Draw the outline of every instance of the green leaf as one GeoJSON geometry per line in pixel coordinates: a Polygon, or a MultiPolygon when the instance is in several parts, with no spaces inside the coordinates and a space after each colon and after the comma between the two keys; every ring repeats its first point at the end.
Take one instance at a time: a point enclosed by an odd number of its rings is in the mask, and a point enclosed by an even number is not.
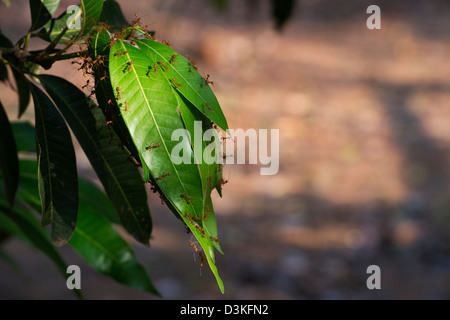
{"type": "Polygon", "coordinates": [[[209,80],[203,78],[192,64],[170,47],[154,40],[144,39],[135,41],[141,50],[148,56],[151,61],[156,61],[157,66],[172,84],[174,88],[178,91],[199,110],[209,119],[215,123],[224,130],[228,130],[228,124],[217,100],[209,84],[209,80]]]}
{"type": "Polygon", "coordinates": [[[20,166],[20,181],[19,185],[17,198],[31,207],[38,212],[41,212],[42,207],[41,204],[39,191],[38,187],[39,183],[38,174],[38,166],[37,161],[27,160],[20,160],[19,164],[20,166]]]}
{"type": "Polygon", "coordinates": [[[102,10],[103,0],[82,0],[77,10],[70,10],[63,13],[55,19],[53,19],[44,26],[44,29],[39,32],[39,36],[43,39],[50,42],[54,41],[67,26],[68,22],[72,23],[71,27],[65,31],[65,33],[58,42],[60,44],[64,44],[71,40],[77,41],[81,36],[89,34],[100,16],[102,10]],[[79,28],[76,28],[76,23],[78,19],[81,22],[79,28]]]}
{"type": "Polygon", "coordinates": [[[129,156],[128,152],[124,150],[119,139],[108,126],[102,113],[95,105],[90,106],[84,93],[64,79],[49,75],[41,75],[39,79],[68,123],[96,172],[115,208],[123,225],[132,236],[141,243],[148,245],[152,229],[152,225],[145,188],[140,173],[133,163],[127,160],[129,156]]]}
{"type": "MultiPolygon", "coordinates": [[[[79,11],[73,10],[68,12],[64,12],[59,16],[49,21],[39,33],[39,36],[43,39],[50,42],[54,41],[66,27],[69,19],[74,22],[78,19],[81,19],[82,14],[81,9],[79,11]]],[[[81,29],[81,23],[79,28],[71,28],[67,30],[58,43],[61,44],[65,44],[71,39],[79,34],[81,29]]]]}
{"type": "MultiPolygon", "coordinates": [[[[133,252],[129,246],[120,236],[108,220],[101,215],[96,209],[81,201],[78,220],[78,224],[70,243],[85,259],[93,268],[119,282],[134,288],[158,295],[159,294],[148,277],[146,272],[142,265],[137,262],[133,252]]],[[[79,192],[83,192],[82,188],[79,192]]]]}
{"type": "Polygon", "coordinates": [[[6,209],[0,199],[0,210],[3,214],[2,220],[8,220],[9,218],[8,224],[14,226],[13,228],[9,227],[8,230],[20,238],[27,238],[27,243],[34,246],[41,251],[51,259],[62,273],[65,274],[66,270],[66,265],[54,247],[50,244],[48,235],[42,227],[40,226],[33,213],[25,209],[24,205],[19,205],[14,210],[14,217],[12,218],[8,217],[6,209]],[[21,234],[18,233],[20,229],[21,234]]]}
{"type": "MultiPolygon", "coordinates": [[[[91,183],[79,178],[80,207],[76,230],[69,243],[94,269],[126,285],[158,295],[158,293],[141,265],[137,261],[132,250],[107,219],[116,220],[113,206],[104,193],[91,183]]],[[[37,170],[37,163],[33,161],[20,161],[21,175],[19,190],[19,196],[37,210],[40,210],[39,197],[37,187],[38,183],[37,170]]],[[[0,226],[3,226],[2,219],[0,214],[0,226]]]]}
{"type": "Polygon", "coordinates": [[[129,25],[123,14],[119,4],[114,0],[106,0],[103,4],[103,9],[100,16],[99,21],[105,23],[109,25],[113,31],[117,31],[121,30],[125,26],[129,25]]]}
{"type": "Polygon", "coordinates": [[[91,29],[94,27],[96,22],[98,21],[102,11],[103,4],[103,0],[81,0],[81,6],[83,14],[83,19],[82,34],[85,35],[91,32],[91,29]]]}
{"type": "MultiPolygon", "coordinates": [[[[27,244],[32,246],[40,251],[48,257],[54,264],[66,280],[68,276],[66,272],[67,266],[63,259],[53,246],[50,244],[49,237],[45,230],[39,224],[33,213],[28,210],[22,203],[18,203],[15,205],[13,218],[8,215],[9,211],[0,197],[0,225],[5,228],[4,230],[17,237],[27,244]]],[[[74,294],[81,298],[81,294],[79,290],[74,290],[74,294]]],[[[2,192],[0,189],[0,196],[2,192]]]]}
{"type": "Polygon", "coordinates": [[[17,90],[19,98],[19,113],[18,117],[20,118],[26,110],[29,104],[30,98],[30,94],[29,83],[25,76],[21,73],[18,72],[14,69],[12,69],[14,77],[16,82],[17,90]]]}
{"type": "MultiPolygon", "coordinates": [[[[210,164],[203,160],[204,151],[208,146],[207,142],[203,140],[204,133],[208,130],[213,134],[211,144],[219,144],[220,142],[217,132],[212,127],[207,119],[188,101],[180,96],[178,101],[181,115],[184,126],[190,135],[192,154],[194,158],[195,156],[202,183],[203,200],[203,204],[202,212],[205,213],[203,217],[204,221],[203,225],[208,235],[214,239],[218,239],[216,220],[211,198],[211,191],[218,186],[222,177],[221,165],[216,161],[210,164]],[[202,145],[195,145],[199,140],[202,145]]],[[[217,240],[211,242],[221,253],[223,253],[217,240]]]]}
{"type": "Polygon", "coordinates": [[[54,0],[29,0],[30,10],[31,12],[32,24],[29,30],[31,32],[41,27],[47,23],[51,18],[53,13],[49,11],[53,9],[57,9],[53,7],[54,5],[54,0]]]}
{"type": "Polygon", "coordinates": [[[183,128],[183,122],[177,110],[180,104],[178,95],[155,61],[150,59],[148,55],[131,45],[119,39],[111,48],[109,59],[109,69],[113,88],[120,87],[122,92],[120,101],[127,104],[127,108],[121,107],[121,113],[138,150],[142,161],[145,177],[150,173],[169,202],[177,211],[176,213],[190,229],[204,251],[210,267],[214,274],[222,292],[223,284],[214,265],[214,247],[208,230],[202,227],[203,221],[195,221],[194,217],[201,219],[205,217],[201,175],[197,166],[192,164],[176,164],[172,162],[171,151],[180,142],[172,141],[171,137],[174,130],[183,128]]]}
{"type": "Polygon", "coordinates": [[[70,238],[75,228],[78,208],[78,186],[76,162],[74,149],[69,131],[63,119],[49,98],[35,85],[31,84],[31,90],[35,107],[36,129],[36,138],[39,166],[39,190],[42,206],[42,220],[41,222],[43,226],[51,224],[52,228],[52,244],[59,246],[64,245],[70,238]]]}
{"type": "Polygon", "coordinates": [[[8,79],[8,72],[5,64],[1,63],[0,64],[0,81],[2,82],[6,82],[8,79]]]}
{"type": "Polygon", "coordinates": [[[41,0],[41,1],[45,6],[51,15],[53,16],[53,15],[56,11],[58,8],[61,1],[62,0],[41,0]]]}
{"type": "Polygon", "coordinates": [[[94,65],[94,74],[96,86],[95,89],[95,93],[97,101],[107,121],[112,127],[130,153],[135,159],[139,160],[139,155],[122,117],[116,101],[117,87],[114,91],[109,80],[110,77],[108,67],[109,54],[110,50],[109,47],[111,40],[109,34],[106,30],[99,30],[99,32],[95,33],[90,40],[89,45],[89,51],[93,61],[97,61],[94,65]]]}
{"type": "Polygon", "coordinates": [[[27,121],[21,121],[19,122],[12,122],[11,125],[14,137],[16,142],[17,150],[19,152],[23,151],[28,152],[36,152],[35,129],[31,123],[27,121]]]}
{"type": "MultiPolygon", "coordinates": [[[[12,48],[13,46],[12,42],[5,36],[1,30],[0,31],[0,47],[7,48],[12,48]]],[[[0,81],[5,82],[8,80],[8,71],[6,67],[6,64],[0,63],[0,81]]],[[[8,55],[3,55],[4,58],[9,61],[12,60],[8,55]]]]}
{"type": "Polygon", "coordinates": [[[111,201],[104,192],[95,185],[83,179],[79,179],[79,190],[80,204],[83,204],[84,206],[88,206],[95,211],[103,216],[107,219],[112,223],[119,225],[121,224],[117,214],[113,205],[111,201]]]}
{"type": "Polygon", "coordinates": [[[2,104],[0,103],[0,169],[3,174],[3,176],[6,198],[11,208],[13,207],[14,199],[18,188],[19,172],[18,158],[16,145],[10,123],[2,104]]]}

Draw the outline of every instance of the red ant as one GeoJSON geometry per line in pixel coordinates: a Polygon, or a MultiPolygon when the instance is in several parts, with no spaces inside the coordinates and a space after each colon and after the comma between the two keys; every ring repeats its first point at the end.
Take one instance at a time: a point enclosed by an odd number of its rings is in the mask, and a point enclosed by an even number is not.
{"type": "Polygon", "coordinates": [[[190,197],[186,194],[182,194],[180,197],[185,199],[187,202],[192,204],[193,202],[191,198],[190,200],[190,197]]]}
{"type": "Polygon", "coordinates": [[[131,61],[127,64],[129,64],[128,71],[131,71],[131,68],[134,63],[135,62],[131,61]]]}
{"type": "Polygon", "coordinates": [[[203,253],[204,252],[199,251],[198,254],[201,260],[200,267],[201,268],[203,267],[206,262],[206,259],[203,253]]]}
{"type": "Polygon", "coordinates": [[[175,54],[173,55],[172,55],[169,61],[170,64],[171,62],[171,64],[175,62],[175,60],[177,57],[177,55],[175,54]]]}
{"type": "Polygon", "coordinates": [[[124,52],[118,52],[114,53],[114,56],[118,56],[128,54],[128,52],[126,51],[122,51],[124,52]]]}
{"type": "Polygon", "coordinates": [[[208,180],[209,188],[212,189],[211,179],[212,179],[210,175],[208,178],[208,180]]]}
{"type": "Polygon", "coordinates": [[[148,146],[147,145],[146,150],[150,150],[155,148],[160,147],[159,143],[158,145],[148,146]]]}
{"type": "Polygon", "coordinates": [[[103,56],[98,55],[94,61],[93,60],[93,64],[97,64],[97,62],[100,66],[100,64],[103,65],[104,65],[104,61],[102,57],[103,56]]]}
{"type": "Polygon", "coordinates": [[[189,54],[187,54],[188,61],[189,61],[192,67],[196,70],[198,70],[196,66],[196,62],[193,60],[191,58],[189,54]]]}
{"type": "Polygon", "coordinates": [[[221,240],[217,237],[210,236],[210,239],[216,242],[219,242],[221,240]]]}
{"type": "Polygon", "coordinates": [[[165,174],[157,178],[157,180],[160,180],[166,177],[171,176],[171,173],[166,173],[168,174],[165,174]]]}
{"type": "Polygon", "coordinates": [[[168,71],[168,67],[165,65],[164,64],[162,61],[159,61],[157,62],[163,69],[164,67],[163,72],[165,68],[165,71],[168,71]]]}
{"type": "Polygon", "coordinates": [[[200,218],[195,216],[194,219],[198,221],[206,221],[208,217],[210,214],[210,209],[208,208],[204,217],[200,218]]]}
{"type": "Polygon", "coordinates": [[[176,85],[180,87],[182,87],[182,85],[178,83],[177,83],[175,78],[172,78],[172,82],[176,85]]]}
{"type": "Polygon", "coordinates": [[[170,47],[171,47],[171,45],[169,41],[163,40],[162,39],[161,43],[170,47]]]}
{"type": "Polygon", "coordinates": [[[110,133],[110,137],[109,144],[111,144],[114,139],[114,137],[113,133],[110,133]]]}
{"type": "Polygon", "coordinates": [[[194,251],[197,252],[198,252],[198,248],[197,247],[193,242],[189,242],[188,245],[192,247],[193,247],[194,251]]]}
{"type": "Polygon", "coordinates": [[[206,84],[204,85],[209,86],[209,84],[215,85],[214,84],[214,82],[210,81],[209,80],[210,75],[208,73],[205,79],[204,77],[205,83],[206,84]]]}

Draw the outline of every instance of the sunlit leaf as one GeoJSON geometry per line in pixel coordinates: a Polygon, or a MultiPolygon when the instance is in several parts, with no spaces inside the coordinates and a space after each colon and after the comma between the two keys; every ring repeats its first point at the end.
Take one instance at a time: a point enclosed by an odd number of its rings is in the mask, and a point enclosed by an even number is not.
{"type": "Polygon", "coordinates": [[[224,130],[228,130],[228,124],[217,100],[210,86],[211,84],[207,77],[203,78],[192,64],[170,47],[157,41],[148,39],[143,39],[135,41],[141,50],[149,57],[150,61],[156,62],[156,66],[159,71],[164,73],[175,89],[179,92],[208,118],[224,130]]]}
{"type": "Polygon", "coordinates": [[[112,88],[119,87],[122,93],[118,102],[122,103],[121,113],[137,148],[144,168],[144,174],[148,170],[164,195],[175,209],[178,215],[190,229],[204,251],[209,265],[215,276],[221,290],[223,292],[223,284],[215,267],[214,246],[211,236],[202,219],[206,216],[202,183],[202,179],[198,166],[191,164],[176,164],[172,161],[171,154],[173,148],[180,142],[172,140],[172,134],[174,130],[184,128],[183,121],[179,112],[180,98],[174,88],[174,84],[169,81],[163,73],[168,70],[162,66],[158,66],[156,61],[151,59],[150,55],[119,39],[111,48],[109,59],[109,66],[112,88]]]}

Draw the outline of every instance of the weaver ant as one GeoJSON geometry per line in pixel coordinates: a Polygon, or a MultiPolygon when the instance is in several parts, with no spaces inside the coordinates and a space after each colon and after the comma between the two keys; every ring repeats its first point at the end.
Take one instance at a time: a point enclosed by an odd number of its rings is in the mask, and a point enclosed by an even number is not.
{"type": "Polygon", "coordinates": [[[155,148],[160,147],[159,143],[158,145],[148,146],[147,145],[146,150],[150,150],[155,148]]]}
{"type": "Polygon", "coordinates": [[[157,180],[160,180],[166,177],[171,176],[171,173],[166,173],[168,174],[165,174],[157,178],[157,180]]]}
{"type": "Polygon", "coordinates": [[[192,204],[193,202],[191,198],[190,200],[190,197],[186,194],[182,194],[180,197],[185,199],[187,202],[187,203],[191,203],[192,204]]]}
{"type": "Polygon", "coordinates": [[[128,54],[128,52],[126,51],[122,51],[124,52],[118,52],[114,53],[114,56],[118,56],[128,54]]]}
{"type": "Polygon", "coordinates": [[[175,78],[172,78],[172,83],[177,86],[180,87],[182,87],[182,84],[178,83],[177,83],[175,78]]]}

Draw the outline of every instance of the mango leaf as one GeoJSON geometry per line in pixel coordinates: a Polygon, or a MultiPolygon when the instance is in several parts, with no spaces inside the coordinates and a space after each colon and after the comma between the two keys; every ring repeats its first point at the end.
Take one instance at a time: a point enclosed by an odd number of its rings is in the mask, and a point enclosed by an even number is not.
{"type": "Polygon", "coordinates": [[[17,90],[19,98],[19,118],[21,117],[26,110],[29,104],[30,98],[30,91],[28,81],[25,76],[21,73],[17,72],[16,70],[12,69],[13,74],[16,82],[17,90]]]}
{"type": "MultiPolygon", "coordinates": [[[[160,295],[148,277],[146,272],[142,265],[137,262],[133,252],[129,246],[120,236],[107,219],[100,214],[101,211],[96,210],[84,202],[80,202],[80,209],[77,227],[73,236],[69,242],[85,259],[94,269],[118,281],[131,287],[157,295],[160,295]]],[[[81,193],[85,190],[80,189],[81,193]]]]}
{"type": "Polygon", "coordinates": [[[68,7],[68,10],[55,19],[50,20],[39,33],[39,36],[43,39],[50,42],[54,41],[60,34],[65,29],[65,33],[58,42],[60,44],[64,44],[71,40],[77,41],[81,36],[89,34],[99,18],[102,10],[103,0],[82,0],[79,6],[68,7]]]}
{"type": "Polygon", "coordinates": [[[181,163],[176,165],[172,160],[171,153],[178,142],[172,140],[172,134],[175,129],[183,129],[183,122],[178,112],[179,103],[178,96],[173,87],[163,73],[166,69],[158,66],[157,61],[153,60],[145,53],[132,45],[119,39],[111,48],[109,59],[109,66],[112,88],[120,87],[121,95],[117,102],[122,102],[121,113],[139,153],[143,166],[145,179],[149,172],[164,195],[175,209],[178,216],[188,227],[197,239],[205,254],[210,267],[215,276],[221,290],[223,293],[223,283],[214,264],[214,247],[208,231],[202,227],[202,220],[205,216],[201,177],[197,165],[181,163]]]}
{"type": "Polygon", "coordinates": [[[8,223],[10,226],[8,230],[21,239],[26,239],[26,243],[32,245],[41,251],[54,262],[57,267],[64,276],[67,269],[66,265],[61,257],[54,247],[50,244],[48,235],[44,229],[39,224],[33,213],[28,210],[22,205],[18,205],[14,210],[14,217],[12,218],[8,217],[6,209],[3,202],[0,199],[0,211],[3,215],[2,220],[9,220],[8,223]],[[20,229],[21,234],[18,233],[20,229]]]}
{"type": "Polygon", "coordinates": [[[19,152],[23,151],[28,152],[36,152],[35,129],[31,123],[27,121],[21,121],[19,122],[11,122],[11,126],[15,139],[18,153],[19,152]]]}
{"type": "Polygon", "coordinates": [[[104,30],[100,30],[91,37],[89,44],[89,50],[92,60],[95,61],[93,70],[96,84],[95,89],[95,93],[98,104],[102,111],[107,121],[114,130],[133,157],[134,159],[139,160],[139,154],[133,142],[119,110],[116,99],[116,94],[119,95],[120,89],[118,93],[116,87],[115,91],[111,86],[108,64],[110,50],[109,45],[111,41],[108,31],[104,30]]]}
{"type": "Polygon", "coordinates": [[[127,160],[129,154],[123,149],[121,141],[108,126],[102,113],[93,103],[89,104],[85,94],[72,84],[64,79],[49,75],[41,75],[39,79],[68,123],[87,156],[114,205],[122,223],[127,230],[135,239],[148,246],[152,228],[152,224],[145,189],[140,173],[133,163],[127,160]]]}
{"type": "Polygon", "coordinates": [[[99,189],[99,187],[90,182],[83,179],[79,179],[79,190],[80,204],[83,204],[83,206],[89,206],[93,210],[100,214],[114,224],[121,225],[120,221],[113,205],[111,201],[103,191],[99,189]]]}
{"type": "Polygon", "coordinates": [[[51,15],[52,15],[55,13],[58,8],[61,1],[62,0],[41,0],[41,1],[45,6],[51,15]]]}
{"type": "MultiPolygon", "coordinates": [[[[142,265],[136,260],[132,250],[107,219],[115,216],[114,209],[111,203],[104,193],[91,183],[83,179],[79,179],[80,207],[76,229],[69,243],[88,263],[91,267],[123,284],[158,295],[158,294],[142,265]]],[[[40,210],[39,197],[37,187],[38,183],[37,170],[37,165],[35,161],[20,161],[21,175],[19,190],[19,195],[36,210],[40,210]]]]}
{"type": "Polygon", "coordinates": [[[71,26],[65,33],[61,38],[58,43],[61,44],[65,44],[71,39],[79,34],[81,29],[81,20],[82,13],[81,9],[77,9],[74,7],[67,11],[68,12],[64,12],[59,16],[49,21],[39,33],[40,38],[49,42],[54,41],[66,27],[69,23],[71,26]],[[77,19],[80,19],[80,24],[77,29],[77,19]]]}
{"type": "MultiPolygon", "coordinates": [[[[9,211],[0,197],[0,228],[11,235],[16,237],[28,245],[31,246],[40,251],[50,259],[65,279],[69,276],[66,272],[67,268],[66,264],[60,255],[50,243],[48,234],[46,232],[39,224],[33,212],[28,209],[20,202],[15,205],[13,218],[7,214],[9,211]]],[[[80,290],[74,289],[74,293],[78,298],[82,298],[80,290]]],[[[1,195],[3,190],[0,190],[0,195],[1,195]]]]}
{"type": "Polygon", "coordinates": [[[0,80],[1,82],[5,82],[8,81],[8,72],[5,64],[1,63],[0,66],[0,80]]]}
{"type": "Polygon", "coordinates": [[[81,0],[81,6],[83,14],[83,19],[82,34],[85,35],[91,32],[91,30],[95,25],[97,21],[98,21],[102,11],[103,3],[104,0],[81,0]]]}
{"type": "MultiPolygon", "coordinates": [[[[5,36],[1,30],[0,31],[0,47],[7,48],[12,48],[13,46],[12,42],[5,36]]],[[[5,82],[7,81],[9,77],[8,75],[8,71],[6,67],[6,64],[0,63],[0,81],[5,82]]],[[[11,62],[12,59],[7,56],[9,55],[3,55],[3,57],[7,60],[11,62]]]]}
{"type": "Polygon", "coordinates": [[[30,10],[31,12],[32,24],[29,30],[31,32],[41,27],[47,23],[51,19],[52,15],[56,9],[56,8],[60,1],[50,0],[29,0],[30,10]],[[55,2],[59,2],[58,3],[55,8],[55,2]]]}
{"type": "Polygon", "coordinates": [[[4,185],[6,198],[11,208],[13,207],[14,199],[18,188],[19,172],[17,149],[10,123],[2,104],[0,103],[0,169],[3,174],[4,185]]]}
{"type": "Polygon", "coordinates": [[[214,94],[210,86],[210,82],[208,78],[203,78],[192,64],[170,47],[155,40],[144,39],[135,41],[141,50],[148,56],[151,61],[156,61],[157,68],[160,69],[171,83],[174,88],[178,91],[210,120],[215,123],[224,130],[228,130],[228,125],[226,119],[214,94]]]}
{"type": "MultiPolygon", "coordinates": [[[[203,220],[203,226],[207,231],[211,239],[218,239],[216,220],[211,198],[211,191],[219,185],[222,177],[222,168],[217,159],[210,164],[203,159],[206,149],[211,147],[202,138],[207,131],[211,135],[212,143],[218,145],[214,150],[218,153],[220,145],[220,141],[217,132],[211,127],[211,122],[188,101],[183,96],[178,96],[178,100],[180,112],[185,129],[190,133],[192,154],[196,161],[191,162],[197,164],[202,183],[203,200],[203,204],[202,212],[204,213],[203,220]]],[[[217,240],[211,243],[222,253],[223,253],[217,240]]]]}
{"type": "Polygon", "coordinates": [[[103,4],[103,9],[100,16],[99,21],[105,23],[109,25],[113,31],[120,31],[123,27],[128,25],[128,21],[125,18],[123,14],[119,4],[114,0],[106,0],[103,4]]]}
{"type": "Polygon", "coordinates": [[[75,228],[78,208],[78,186],[76,162],[74,149],[69,131],[63,119],[49,98],[35,85],[31,84],[31,90],[35,107],[36,129],[36,139],[38,155],[39,169],[39,190],[42,206],[42,225],[45,226],[51,223],[52,229],[52,244],[59,246],[64,245],[70,238],[75,228]]]}

